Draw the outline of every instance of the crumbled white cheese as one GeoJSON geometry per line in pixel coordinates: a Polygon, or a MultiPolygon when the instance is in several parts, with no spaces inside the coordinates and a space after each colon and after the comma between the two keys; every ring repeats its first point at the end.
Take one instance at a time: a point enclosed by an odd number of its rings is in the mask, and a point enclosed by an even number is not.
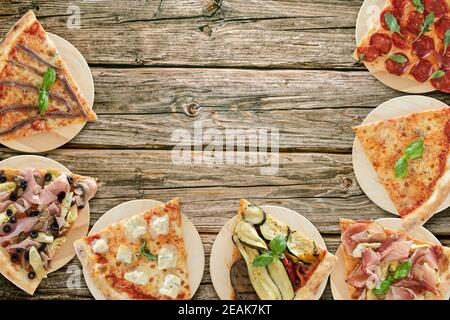
{"type": "Polygon", "coordinates": [[[181,286],[181,280],[179,277],[172,274],[168,274],[165,278],[162,286],[159,291],[160,294],[163,295],[170,297],[174,299],[177,297],[181,286]]]}
{"type": "Polygon", "coordinates": [[[92,245],[92,249],[95,253],[99,253],[102,254],[107,252],[109,248],[108,244],[107,244],[106,240],[102,239],[98,239],[94,241],[92,245]]]}
{"type": "Polygon", "coordinates": [[[151,234],[155,236],[164,235],[168,234],[169,230],[169,227],[170,223],[168,215],[167,214],[161,217],[155,216],[152,218],[151,225],[151,234]]]}
{"type": "Polygon", "coordinates": [[[125,273],[124,278],[126,280],[135,284],[140,285],[145,285],[148,283],[150,275],[143,271],[136,270],[129,272],[125,273]]]}
{"type": "Polygon", "coordinates": [[[145,219],[142,215],[138,216],[134,216],[124,223],[125,233],[127,237],[130,241],[134,242],[138,241],[141,237],[147,233],[147,223],[145,219]]]}
{"type": "Polygon", "coordinates": [[[128,264],[131,263],[132,259],[133,252],[132,248],[129,247],[121,244],[118,249],[116,256],[116,260],[120,262],[123,262],[128,264]]]}
{"type": "Polygon", "coordinates": [[[161,270],[173,268],[177,268],[178,257],[177,250],[175,246],[168,244],[170,245],[163,245],[158,254],[158,269],[161,270]]]}
{"type": "Polygon", "coordinates": [[[363,250],[366,248],[378,249],[381,245],[381,243],[359,243],[354,250],[352,254],[353,256],[354,257],[361,258],[363,250]]]}

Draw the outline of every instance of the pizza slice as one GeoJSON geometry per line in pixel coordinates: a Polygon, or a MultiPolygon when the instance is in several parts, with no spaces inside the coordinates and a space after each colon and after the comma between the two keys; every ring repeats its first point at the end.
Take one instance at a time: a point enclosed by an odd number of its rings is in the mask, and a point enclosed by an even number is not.
{"type": "Polygon", "coordinates": [[[28,168],[24,169],[0,169],[0,272],[14,284],[28,293],[33,294],[42,279],[47,277],[47,272],[52,266],[52,260],[60,247],[65,241],[67,236],[79,215],[79,212],[96,193],[97,188],[96,179],[72,174],[68,174],[55,169],[39,169],[28,168]]]}
{"type": "Polygon", "coordinates": [[[418,82],[431,84],[435,89],[450,93],[450,51],[448,47],[450,40],[450,2],[446,0],[387,0],[385,6],[382,10],[380,15],[368,32],[359,43],[354,53],[354,58],[365,63],[375,73],[382,71],[418,82]]]}
{"type": "Polygon", "coordinates": [[[191,299],[186,261],[186,253],[183,235],[182,218],[177,197],[167,203],[119,222],[110,225],[104,229],[74,243],[75,249],[85,271],[89,273],[90,278],[106,299],[113,299],[152,300],[187,299],[191,299]]]}
{"type": "Polygon", "coordinates": [[[355,132],[387,193],[394,204],[403,221],[405,229],[411,229],[423,224],[435,214],[439,207],[448,196],[450,189],[450,165],[449,150],[450,128],[450,108],[446,108],[415,113],[400,117],[359,126],[354,128],[355,132]]]}
{"type": "Polygon", "coordinates": [[[401,231],[386,228],[375,221],[356,221],[344,219],[340,221],[342,234],[341,238],[342,244],[340,248],[344,258],[345,268],[345,276],[350,299],[369,300],[416,300],[425,299],[429,300],[448,299],[450,294],[450,248],[416,239],[401,231]]]}
{"type": "Polygon", "coordinates": [[[27,136],[78,123],[96,120],[96,115],[86,101],[63,59],[32,11],[28,11],[14,26],[0,43],[0,140],[10,140],[19,137],[27,136]]]}
{"type": "Polygon", "coordinates": [[[266,213],[263,209],[241,198],[236,225],[234,231],[233,240],[241,255],[245,261],[250,281],[257,295],[263,300],[290,300],[295,299],[306,300],[315,299],[322,285],[327,279],[335,265],[337,258],[325,249],[317,245],[313,240],[309,239],[296,230],[291,230],[289,226],[279,221],[271,215],[266,213]]]}

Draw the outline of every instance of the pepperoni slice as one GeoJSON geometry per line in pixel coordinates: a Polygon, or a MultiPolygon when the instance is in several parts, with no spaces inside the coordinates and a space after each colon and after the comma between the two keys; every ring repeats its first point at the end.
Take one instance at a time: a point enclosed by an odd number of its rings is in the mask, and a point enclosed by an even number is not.
{"type": "Polygon", "coordinates": [[[379,57],[379,51],[377,47],[372,45],[373,46],[361,47],[357,49],[357,54],[360,55],[360,54],[364,55],[364,59],[363,60],[367,62],[372,62],[379,57]]]}
{"type": "Polygon", "coordinates": [[[393,14],[399,24],[400,24],[401,14],[401,13],[398,9],[392,8],[388,8],[381,12],[380,19],[381,24],[384,29],[389,31],[390,30],[387,24],[386,23],[384,16],[386,13],[390,13],[393,14]]]}
{"type": "Polygon", "coordinates": [[[405,57],[407,60],[406,62],[402,63],[395,62],[395,61],[389,58],[385,61],[385,67],[388,72],[392,74],[399,75],[400,75],[406,72],[410,64],[409,60],[407,56],[401,53],[397,53],[396,55],[405,57]]]}
{"type": "Polygon", "coordinates": [[[403,31],[402,29],[402,35],[395,33],[392,34],[392,40],[395,46],[400,49],[405,50],[409,49],[410,47],[410,45],[415,37],[415,36],[407,31],[403,31]]]}
{"type": "Polygon", "coordinates": [[[410,73],[417,81],[423,83],[427,81],[430,77],[432,73],[432,66],[431,62],[425,59],[421,59],[423,60],[419,60],[419,62],[414,65],[410,73]]]}
{"type": "Polygon", "coordinates": [[[447,16],[440,18],[435,24],[435,28],[438,36],[442,41],[444,38],[445,34],[447,30],[450,30],[450,18],[447,16]]]}
{"type": "Polygon", "coordinates": [[[410,0],[392,0],[391,2],[393,7],[399,9],[403,9],[410,0]]]}
{"type": "Polygon", "coordinates": [[[413,51],[418,57],[422,59],[425,58],[435,51],[434,41],[433,38],[432,38],[428,36],[424,35],[419,38],[413,43],[413,51]]]}
{"type": "Polygon", "coordinates": [[[370,41],[370,45],[373,45],[377,47],[380,55],[384,55],[386,54],[391,50],[393,43],[389,35],[381,33],[376,33],[371,36],[370,41]]]}
{"type": "Polygon", "coordinates": [[[431,80],[431,83],[435,89],[448,93],[450,93],[450,73],[448,72],[446,72],[446,73],[443,77],[437,78],[431,80]]]}
{"type": "Polygon", "coordinates": [[[450,71],[450,46],[449,46],[444,54],[444,48],[440,50],[439,54],[437,54],[437,63],[439,67],[440,70],[446,71],[450,71]]]}
{"type": "Polygon", "coordinates": [[[423,3],[425,8],[424,12],[427,16],[430,12],[434,12],[435,16],[439,18],[443,16],[447,13],[447,7],[446,0],[423,0],[423,3]]]}
{"type": "Polygon", "coordinates": [[[422,26],[424,18],[423,14],[416,11],[414,11],[409,15],[406,26],[405,27],[408,31],[417,36],[421,31],[422,26]]]}

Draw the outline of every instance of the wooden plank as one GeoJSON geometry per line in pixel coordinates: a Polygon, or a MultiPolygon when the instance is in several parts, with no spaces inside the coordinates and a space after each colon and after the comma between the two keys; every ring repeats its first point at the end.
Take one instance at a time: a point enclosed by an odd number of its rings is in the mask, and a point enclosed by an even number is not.
{"type": "MultiPolygon", "coordinates": [[[[280,167],[276,176],[263,176],[260,171],[261,165],[236,165],[218,164],[206,167],[202,164],[179,165],[172,163],[171,151],[81,150],[53,150],[48,156],[62,163],[77,173],[97,177],[101,184],[95,199],[91,201],[92,221],[96,221],[103,213],[119,203],[138,198],[149,198],[165,201],[176,196],[180,197],[184,211],[192,220],[200,232],[216,233],[236,212],[239,198],[243,197],[260,204],[269,204],[282,206],[295,210],[311,220],[322,233],[339,234],[338,218],[366,219],[392,216],[379,208],[364,195],[358,186],[352,170],[351,155],[304,153],[280,153],[280,167]]],[[[449,235],[450,208],[433,218],[426,226],[436,235],[449,235]]],[[[1,158],[8,158],[11,154],[4,149],[0,154],[1,158]]]]}
{"type": "Polygon", "coordinates": [[[4,34],[21,15],[30,8],[34,9],[48,31],[58,34],[70,41],[84,54],[90,64],[117,64],[159,66],[207,66],[293,68],[342,68],[361,69],[361,66],[355,66],[351,54],[355,47],[354,26],[361,1],[356,0],[336,1],[275,1],[205,0],[125,1],[79,2],[81,17],[81,29],[68,29],[67,22],[69,17],[68,8],[72,1],[29,1],[8,2],[0,8],[0,16],[3,15],[0,34],[4,34]]]}

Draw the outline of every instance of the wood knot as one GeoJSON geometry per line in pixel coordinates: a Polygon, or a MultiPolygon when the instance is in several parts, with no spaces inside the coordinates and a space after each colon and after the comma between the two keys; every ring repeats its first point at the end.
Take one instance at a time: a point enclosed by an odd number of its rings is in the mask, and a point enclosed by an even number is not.
{"type": "Polygon", "coordinates": [[[208,25],[204,25],[206,26],[202,26],[199,28],[201,32],[205,34],[209,37],[211,36],[212,32],[211,26],[210,28],[208,25]]]}
{"type": "Polygon", "coordinates": [[[349,189],[353,184],[353,180],[351,178],[347,177],[343,177],[342,179],[341,177],[341,184],[342,184],[344,188],[349,189]]]}
{"type": "Polygon", "coordinates": [[[212,16],[220,9],[222,4],[222,0],[207,0],[206,3],[206,12],[211,16],[212,16]]]}
{"type": "Polygon", "coordinates": [[[191,117],[194,117],[200,114],[201,110],[201,106],[196,101],[192,101],[183,107],[183,110],[185,114],[191,117]]]}

